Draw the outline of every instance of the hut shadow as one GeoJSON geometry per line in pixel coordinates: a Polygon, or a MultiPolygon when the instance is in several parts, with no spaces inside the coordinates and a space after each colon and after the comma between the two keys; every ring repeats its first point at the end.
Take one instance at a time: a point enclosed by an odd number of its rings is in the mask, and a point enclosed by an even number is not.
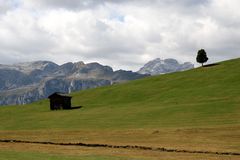
{"type": "Polygon", "coordinates": [[[216,66],[221,64],[219,63],[214,63],[212,64],[205,65],[202,67],[211,67],[216,66]]]}
{"type": "Polygon", "coordinates": [[[75,107],[71,107],[69,110],[79,109],[83,107],[84,106],[73,106],[75,107]]]}

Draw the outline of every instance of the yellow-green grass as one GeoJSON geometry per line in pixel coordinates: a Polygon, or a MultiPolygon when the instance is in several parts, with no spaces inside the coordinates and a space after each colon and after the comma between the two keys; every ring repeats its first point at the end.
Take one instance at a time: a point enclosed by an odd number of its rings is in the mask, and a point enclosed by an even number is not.
{"type": "Polygon", "coordinates": [[[15,139],[50,141],[119,144],[142,145],[182,149],[195,150],[226,151],[235,152],[240,151],[240,59],[234,60],[226,61],[213,66],[197,68],[192,70],[164,75],[150,77],[126,83],[77,92],[72,94],[73,97],[72,102],[74,106],[84,106],[80,109],[55,111],[50,111],[48,100],[44,100],[27,105],[21,106],[16,106],[0,107],[0,139],[6,139],[10,138],[15,139]]]}
{"type": "Polygon", "coordinates": [[[33,152],[11,151],[0,151],[0,160],[47,160],[45,159],[50,160],[126,160],[129,158],[120,158],[108,156],[95,155],[77,156],[72,156],[61,154],[63,155],[55,154],[50,154],[38,152],[33,152]]]}
{"type": "Polygon", "coordinates": [[[89,148],[73,146],[56,146],[52,145],[30,144],[16,144],[2,143],[0,146],[0,160],[33,160],[31,159],[38,160],[68,160],[126,160],[204,160],[237,160],[240,158],[236,156],[220,155],[194,154],[186,153],[173,153],[153,151],[149,151],[129,150],[125,149],[97,148],[89,148]]]}
{"type": "Polygon", "coordinates": [[[34,160],[55,160],[123,160],[123,159],[111,157],[91,156],[70,156],[54,154],[39,153],[35,152],[25,152],[7,151],[0,151],[0,160],[34,160]]]}

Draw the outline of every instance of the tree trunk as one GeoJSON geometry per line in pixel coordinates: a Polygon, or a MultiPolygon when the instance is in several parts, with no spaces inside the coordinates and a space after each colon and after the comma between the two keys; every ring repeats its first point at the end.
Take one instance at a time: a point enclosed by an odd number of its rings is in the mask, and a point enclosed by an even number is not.
{"type": "Polygon", "coordinates": [[[203,64],[202,62],[202,66],[203,68],[203,64]]]}

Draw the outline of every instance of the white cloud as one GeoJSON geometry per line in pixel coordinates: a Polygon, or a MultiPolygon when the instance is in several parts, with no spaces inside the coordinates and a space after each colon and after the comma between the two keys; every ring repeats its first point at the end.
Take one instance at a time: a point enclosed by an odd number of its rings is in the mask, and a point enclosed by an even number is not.
{"type": "Polygon", "coordinates": [[[0,14],[4,14],[10,10],[14,9],[14,8],[18,7],[19,3],[17,0],[0,0],[0,14]]]}
{"type": "Polygon", "coordinates": [[[187,61],[195,62],[196,53],[198,49],[205,48],[209,56],[211,62],[232,58],[239,57],[240,25],[238,6],[240,6],[239,0],[185,0],[181,1],[173,0],[152,0],[146,1],[142,0],[122,1],[98,0],[69,1],[65,0],[10,0],[1,2],[3,4],[0,8],[0,54],[1,56],[0,63],[10,63],[22,61],[43,60],[50,60],[58,63],[62,63],[70,61],[83,61],[88,62],[95,61],[112,66],[116,69],[131,69],[136,70],[148,61],[154,58],[176,58],[182,62],[187,61]]]}

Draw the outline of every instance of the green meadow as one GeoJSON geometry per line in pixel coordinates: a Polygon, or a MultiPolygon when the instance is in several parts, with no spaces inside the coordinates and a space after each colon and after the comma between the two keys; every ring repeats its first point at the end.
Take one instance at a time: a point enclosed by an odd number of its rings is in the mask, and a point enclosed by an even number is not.
{"type": "MultiPolygon", "coordinates": [[[[83,106],[79,109],[50,111],[48,100],[39,101],[31,104],[20,106],[6,106],[0,107],[0,139],[14,139],[64,142],[78,142],[112,144],[123,144],[140,145],[195,150],[240,152],[240,59],[235,59],[187,71],[149,77],[142,79],[129,82],[72,93],[72,106],[83,106]]],[[[157,157],[145,156],[141,155],[134,157],[153,159],[157,157]]],[[[128,158],[132,154],[115,154],[128,158]]],[[[108,152],[102,155],[104,151],[98,156],[109,156],[108,152]]],[[[204,158],[208,159],[215,158],[210,156],[204,158]]],[[[22,152],[19,148],[15,153],[22,152]]],[[[13,150],[9,149],[6,155],[13,150]]],[[[176,159],[180,156],[174,155],[176,159]]],[[[232,159],[240,157],[231,157],[232,159]]]]}
{"type": "MultiPolygon", "coordinates": [[[[110,157],[102,156],[87,155],[83,156],[70,156],[54,154],[43,153],[31,152],[25,152],[7,151],[0,151],[0,160],[14,160],[18,159],[25,160],[47,160],[66,160],[64,159],[73,160],[124,160],[123,158],[110,157]]],[[[128,159],[124,159],[126,160],[128,159]]]]}

